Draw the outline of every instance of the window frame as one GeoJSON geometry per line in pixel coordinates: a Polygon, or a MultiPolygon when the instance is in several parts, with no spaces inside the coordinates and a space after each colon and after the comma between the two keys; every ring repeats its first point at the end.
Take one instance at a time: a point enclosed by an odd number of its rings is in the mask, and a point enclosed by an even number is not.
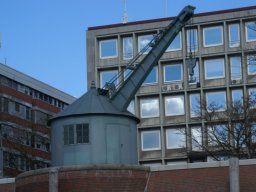
{"type": "MultiPolygon", "coordinates": [[[[256,70],[255,68],[255,72],[250,72],[250,65],[249,61],[250,63],[249,59],[250,57],[254,57],[255,61],[256,64],[256,54],[251,54],[246,56],[247,60],[247,71],[248,75],[255,75],[256,74],[256,70]]],[[[254,66],[253,64],[252,66],[254,66]]],[[[255,67],[256,69],[256,66],[255,67]]]]}
{"type": "Polygon", "coordinates": [[[104,59],[117,58],[118,56],[118,44],[117,39],[113,38],[114,39],[99,40],[99,51],[100,59],[104,59]],[[110,42],[113,41],[114,41],[115,45],[115,50],[116,54],[115,55],[107,56],[102,56],[102,43],[110,42]]]}
{"type": "MultiPolygon", "coordinates": [[[[154,34],[147,34],[143,35],[138,35],[137,40],[138,38],[138,52],[140,53],[147,44],[143,47],[141,47],[141,43],[139,42],[141,42],[141,38],[144,37],[148,37],[152,36],[152,40],[151,38],[148,43],[151,42],[154,37],[154,34]]],[[[149,49],[142,54],[146,54],[150,52],[149,51],[152,49],[149,47],[149,49]]]]}
{"type": "Polygon", "coordinates": [[[204,27],[203,30],[203,43],[204,47],[207,47],[205,48],[210,47],[219,46],[224,44],[223,37],[223,26],[215,26],[211,27],[204,27]],[[219,28],[220,30],[221,36],[220,38],[221,42],[219,43],[211,44],[207,45],[209,44],[206,44],[206,33],[208,30],[217,29],[219,28]]]}
{"type": "Polygon", "coordinates": [[[122,48],[123,48],[122,52],[123,56],[123,60],[128,60],[132,59],[134,55],[133,50],[134,52],[133,37],[123,37],[122,41],[123,45],[122,48]],[[127,55],[127,53],[125,53],[126,49],[125,48],[125,40],[128,40],[126,39],[131,39],[131,56],[126,57],[127,55]]]}
{"type": "Polygon", "coordinates": [[[219,59],[208,59],[204,60],[204,64],[205,80],[217,79],[224,78],[225,78],[225,60],[221,58],[217,58],[219,59]],[[223,61],[222,64],[222,68],[223,74],[222,76],[218,76],[208,77],[207,74],[208,74],[207,69],[207,62],[211,61],[209,62],[219,61],[223,61]]]}
{"type": "MultiPolygon", "coordinates": [[[[66,146],[75,145],[79,145],[90,144],[90,124],[88,123],[79,123],[75,124],[69,124],[63,125],[63,145],[66,146]],[[88,129],[88,142],[78,142],[78,135],[77,131],[78,125],[82,125],[82,129],[86,124],[86,127],[84,127],[88,129]],[[70,139],[69,139],[71,135],[70,133],[70,129],[69,129],[71,127],[72,127],[73,131],[72,130],[73,143],[69,142],[70,139]],[[68,131],[67,133],[69,134],[67,136],[68,142],[67,144],[65,137],[66,139],[66,131],[68,131]],[[67,128],[68,128],[68,129],[68,130],[64,129],[67,128]]],[[[84,133],[83,130],[82,131],[82,133],[84,133]]],[[[83,135],[82,138],[83,140],[83,135]]]]}
{"type": "Polygon", "coordinates": [[[195,78],[195,82],[190,82],[190,80],[189,69],[187,75],[189,76],[187,76],[189,81],[188,84],[191,85],[195,84],[200,83],[200,76],[199,63],[200,62],[196,61],[196,66],[194,68],[194,76],[193,77],[195,78]]]}
{"type": "Polygon", "coordinates": [[[242,65],[241,61],[241,57],[239,56],[233,56],[235,57],[231,57],[229,58],[230,64],[230,69],[231,75],[230,73],[231,79],[232,80],[241,80],[242,78],[242,67],[241,63],[242,65]],[[232,63],[234,63],[232,61],[233,59],[237,59],[238,57],[240,62],[239,64],[239,68],[240,72],[239,76],[241,77],[236,78],[235,79],[233,74],[234,68],[233,70],[234,67],[232,63]]]}
{"type": "MultiPolygon", "coordinates": [[[[114,69],[116,70],[104,70],[99,72],[100,74],[100,83],[99,81],[100,85],[101,89],[102,88],[106,85],[104,84],[103,86],[102,81],[102,77],[104,73],[116,72],[116,77],[118,74],[118,69],[114,69]]],[[[110,79],[114,78],[114,76],[111,78],[110,79]]],[[[116,83],[118,83],[118,78],[117,81],[116,83]]]]}
{"type": "MultiPolygon", "coordinates": [[[[255,35],[255,39],[249,39],[248,34],[248,25],[252,23],[256,26],[256,23],[252,22],[254,21],[247,21],[249,22],[245,22],[245,30],[246,42],[252,42],[256,41],[256,37],[255,35]]],[[[256,35],[256,30],[255,33],[256,35]]],[[[252,28],[251,30],[253,30],[252,28]]]]}
{"type": "MultiPolygon", "coordinates": [[[[186,134],[179,133],[183,136],[183,139],[185,139],[185,141],[183,141],[179,140],[179,141],[178,145],[179,144],[182,142],[185,146],[183,147],[173,147],[168,144],[170,144],[169,142],[168,135],[169,137],[168,132],[176,130],[174,131],[177,131],[172,134],[177,134],[177,132],[181,129],[183,129],[185,132],[185,127],[181,127],[179,128],[170,128],[166,129],[166,149],[183,149],[187,147],[186,145],[186,134]]],[[[178,144],[175,145],[176,146],[178,144]]]]}
{"type": "Polygon", "coordinates": [[[185,110],[185,99],[184,95],[172,95],[168,96],[165,96],[164,98],[165,116],[178,116],[185,115],[186,111],[185,110]],[[168,113],[167,111],[168,107],[167,109],[167,101],[168,97],[169,99],[174,98],[181,98],[183,100],[182,105],[183,103],[183,108],[182,112],[178,113],[172,113],[174,112],[168,113]]]}
{"type": "MultiPolygon", "coordinates": [[[[256,87],[250,87],[252,88],[248,88],[247,93],[248,91],[248,97],[251,99],[256,99],[256,87]]],[[[255,109],[256,108],[256,104],[252,106],[250,106],[251,109],[255,109]]]]}
{"type": "Polygon", "coordinates": [[[150,131],[141,131],[141,151],[150,151],[161,150],[161,141],[160,130],[152,130],[150,131]],[[158,145],[159,145],[158,147],[148,148],[144,148],[144,141],[143,143],[144,139],[144,134],[148,134],[146,133],[157,133],[158,135],[158,145]]]}
{"type": "Polygon", "coordinates": [[[182,35],[180,31],[175,37],[171,43],[166,50],[166,52],[170,52],[183,50],[182,49],[182,35]],[[172,43],[177,39],[175,38],[178,38],[179,37],[178,41],[179,43],[179,47],[177,48],[171,48],[172,43]]]}
{"type": "Polygon", "coordinates": [[[218,93],[224,93],[224,100],[225,104],[224,108],[222,108],[215,111],[219,112],[224,111],[227,109],[227,98],[226,91],[216,91],[212,92],[207,92],[205,93],[206,97],[206,102],[207,112],[209,109],[208,110],[209,102],[208,96],[209,94],[218,93]]]}
{"type": "Polygon", "coordinates": [[[143,86],[153,85],[158,83],[158,67],[156,66],[154,66],[151,71],[148,75],[147,77],[144,81],[142,85],[143,86]],[[153,82],[145,83],[145,82],[147,79],[150,74],[151,76],[151,74],[155,69],[155,71],[156,75],[155,73],[156,76],[155,80],[157,81],[153,82]]]}
{"type": "Polygon", "coordinates": [[[243,104],[243,90],[241,89],[234,89],[232,90],[231,91],[231,97],[232,105],[233,105],[239,100],[233,100],[235,99],[234,95],[235,97],[235,93],[240,92],[241,94],[241,104],[243,104]]]}
{"type": "Polygon", "coordinates": [[[160,111],[159,102],[159,98],[155,97],[151,97],[153,98],[140,98],[140,117],[143,118],[149,118],[160,117],[160,111]],[[142,101],[146,101],[147,100],[156,100],[157,101],[157,105],[158,111],[157,109],[157,114],[148,116],[144,116],[142,112],[142,101]]]}
{"type": "MultiPolygon", "coordinates": [[[[191,147],[192,151],[202,151],[203,138],[202,127],[200,126],[192,126],[190,127],[191,133],[191,147]],[[198,146],[195,146],[195,142],[197,141],[193,141],[196,140],[192,138],[194,138],[193,130],[195,130],[198,132],[196,133],[200,133],[200,139],[199,137],[200,141],[199,139],[198,144],[199,142],[198,146]]],[[[196,136],[195,136],[198,141],[198,139],[199,134],[196,134],[196,136]]]]}
{"type": "MultiPolygon", "coordinates": [[[[193,94],[189,94],[190,109],[189,113],[190,111],[190,117],[193,118],[195,117],[199,117],[199,114],[197,114],[193,113],[192,109],[193,107],[192,108],[193,104],[192,106],[192,101],[191,97],[194,96],[198,96],[199,99],[198,103],[199,101],[198,105],[200,105],[201,98],[200,97],[200,93],[191,93],[193,94]],[[193,115],[194,114],[196,115],[193,115]]],[[[198,109],[201,114],[200,106],[199,109],[198,109]]]]}
{"type": "Polygon", "coordinates": [[[192,53],[193,52],[198,52],[198,36],[197,38],[198,31],[195,27],[194,29],[188,29],[186,35],[187,33],[187,51],[189,54],[190,50],[190,46],[191,48],[192,53]],[[192,43],[197,43],[194,45],[196,46],[191,46],[190,43],[192,40],[190,38],[190,32],[195,34],[195,42],[192,43]],[[192,48],[194,47],[194,49],[192,48]]]}
{"type": "Polygon", "coordinates": [[[228,29],[229,35],[228,40],[229,38],[229,48],[239,47],[241,42],[240,37],[240,25],[239,23],[235,23],[233,24],[229,24],[228,29]],[[232,30],[231,32],[231,27],[234,27],[232,26],[237,26],[237,30],[238,28],[237,32],[236,37],[237,35],[237,40],[238,42],[234,44],[232,42],[234,41],[230,38],[234,37],[231,35],[232,30]]]}
{"type": "Polygon", "coordinates": [[[182,82],[184,78],[183,75],[183,67],[181,63],[176,63],[174,64],[167,64],[163,66],[164,76],[163,75],[164,81],[164,83],[169,83],[182,82]],[[180,76],[181,78],[178,80],[166,80],[166,67],[173,67],[174,66],[180,66],[180,71],[181,69],[180,76]]]}
{"type": "Polygon", "coordinates": [[[75,128],[74,124],[66,124],[68,125],[64,125],[63,128],[63,142],[64,146],[74,145],[75,143],[75,128]],[[71,136],[70,131],[71,133],[70,128],[74,129],[71,131],[73,132],[72,135],[73,139],[72,140],[74,141],[70,142],[70,137],[71,136]]]}

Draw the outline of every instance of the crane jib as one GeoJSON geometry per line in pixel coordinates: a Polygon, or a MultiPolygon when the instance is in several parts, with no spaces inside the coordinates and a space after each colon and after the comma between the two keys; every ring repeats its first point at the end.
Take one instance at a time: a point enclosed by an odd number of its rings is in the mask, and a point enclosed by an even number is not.
{"type": "Polygon", "coordinates": [[[117,108],[121,111],[125,111],[138,90],[146,78],[170,44],[181,30],[184,25],[190,20],[193,15],[195,7],[189,5],[184,7],[178,15],[167,27],[162,30],[158,34],[154,36],[153,40],[149,42],[149,44],[144,47],[143,50],[137,54],[123,70],[130,70],[130,73],[126,80],[121,82],[118,81],[123,72],[121,72],[118,76],[114,78],[103,87],[103,89],[99,89],[99,94],[104,95],[109,97],[111,103],[117,108]],[[150,51],[146,55],[142,53],[148,50],[150,51]],[[142,58],[143,58],[139,63],[138,61],[142,58]]]}

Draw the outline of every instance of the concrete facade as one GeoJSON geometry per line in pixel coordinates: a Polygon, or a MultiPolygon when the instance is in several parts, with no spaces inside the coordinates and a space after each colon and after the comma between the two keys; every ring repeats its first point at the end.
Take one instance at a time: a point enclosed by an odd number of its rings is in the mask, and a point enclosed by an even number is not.
{"type": "MultiPolygon", "coordinates": [[[[256,7],[250,7],[204,13],[195,14],[192,20],[181,31],[180,45],[179,49],[166,51],[160,59],[156,68],[155,81],[143,84],[135,96],[134,101],[131,105],[132,111],[136,116],[140,118],[140,122],[137,126],[139,163],[149,165],[163,165],[181,162],[188,162],[207,161],[208,157],[204,155],[202,158],[195,159],[189,156],[187,152],[193,152],[192,140],[188,136],[184,140],[181,147],[167,138],[174,137],[171,130],[178,129],[183,129],[189,136],[192,132],[192,129],[197,128],[201,129],[203,138],[201,142],[208,142],[203,132],[207,126],[205,122],[198,120],[192,116],[192,96],[195,95],[206,101],[211,93],[222,93],[227,106],[232,101],[233,93],[237,90],[242,93],[243,97],[249,97],[250,91],[256,87],[256,76],[254,72],[251,73],[248,68],[248,59],[250,55],[255,55],[256,39],[249,40],[247,32],[248,31],[247,24],[255,20],[256,14],[256,7]],[[192,49],[197,49],[192,53],[198,62],[198,74],[194,83],[190,83],[186,61],[190,54],[188,30],[195,30],[196,43],[192,49]],[[208,77],[208,61],[220,61],[224,63],[221,70],[223,74],[219,77],[214,78],[208,77]],[[208,46],[205,37],[208,29],[220,29],[221,40],[220,44],[208,46]],[[149,133],[156,134],[157,147],[153,147],[150,149],[144,149],[143,145],[145,144],[143,139],[145,133],[149,133]],[[173,66],[180,65],[181,74],[178,80],[168,80],[166,71],[168,66],[173,66]],[[172,110],[168,104],[168,99],[178,99],[181,101],[183,107],[181,112],[175,115],[171,114],[172,110]],[[150,115],[145,117],[143,113],[144,101],[153,100],[154,108],[158,112],[151,117],[150,115]],[[232,63],[236,56],[240,61],[241,67],[240,74],[236,78],[232,63]],[[232,26],[238,26],[238,38],[235,45],[232,41],[230,33],[232,26]]],[[[110,72],[114,74],[120,72],[129,63],[130,59],[124,59],[124,41],[127,37],[131,39],[133,57],[139,52],[140,37],[158,33],[175,18],[165,18],[160,19],[133,22],[129,22],[125,24],[116,24],[103,26],[89,27],[87,33],[87,77],[88,87],[91,81],[95,81],[97,87],[102,87],[104,73],[110,72]],[[102,44],[110,41],[115,42],[116,53],[109,58],[102,56],[100,51],[102,44]]],[[[125,74],[118,80],[122,82],[125,78],[125,74]]]]}

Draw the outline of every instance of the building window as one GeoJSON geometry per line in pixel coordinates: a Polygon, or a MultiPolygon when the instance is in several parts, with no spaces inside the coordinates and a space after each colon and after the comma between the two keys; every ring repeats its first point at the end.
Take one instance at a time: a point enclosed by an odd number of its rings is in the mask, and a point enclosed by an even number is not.
{"type": "Polygon", "coordinates": [[[211,146],[219,146],[217,145],[222,146],[220,145],[224,143],[225,144],[229,143],[229,138],[228,131],[226,125],[216,125],[212,126],[208,126],[208,130],[207,128],[208,134],[207,133],[208,139],[208,145],[211,146]]]}
{"type": "Polygon", "coordinates": [[[101,59],[114,58],[118,56],[117,45],[117,39],[111,39],[107,40],[101,40],[99,44],[100,46],[100,57],[101,59]]]}
{"type": "Polygon", "coordinates": [[[249,88],[248,91],[249,97],[251,101],[250,104],[251,105],[250,108],[256,108],[256,88],[249,88]]]}
{"type": "MultiPolygon", "coordinates": [[[[112,80],[117,77],[118,71],[119,70],[112,70],[110,71],[101,71],[100,74],[100,86],[101,88],[105,86],[106,83],[112,80]]],[[[119,82],[115,81],[115,85],[116,84],[119,82]]]]}
{"type": "Polygon", "coordinates": [[[229,46],[230,48],[235,47],[241,46],[240,45],[240,35],[239,24],[232,24],[230,25],[229,26],[229,46]]]}
{"type": "Polygon", "coordinates": [[[186,139],[185,128],[173,129],[173,128],[171,129],[167,129],[166,132],[166,144],[167,149],[172,149],[185,148],[186,146],[186,139]]]}
{"type": "Polygon", "coordinates": [[[231,80],[238,80],[242,78],[241,63],[241,58],[239,57],[232,57],[230,58],[231,72],[231,80]]]}
{"type": "Polygon", "coordinates": [[[256,124],[252,124],[251,127],[252,136],[251,137],[252,143],[254,143],[255,145],[256,141],[256,124]]]}
{"type": "Polygon", "coordinates": [[[159,149],[161,149],[160,138],[160,131],[156,131],[158,130],[154,131],[142,131],[141,134],[141,141],[142,151],[161,150],[159,149]]]}
{"type": "Polygon", "coordinates": [[[123,38],[123,59],[125,60],[134,58],[133,57],[133,38],[131,37],[127,37],[123,38]]]}
{"type": "Polygon", "coordinates": [[[210,111],[222,111],[226,110],[226,92],[222,91],[218,92],[212,92],[206,93],[206,98],[207,110],[210,111]]]}
{"type": "Polygon", "coordinates": [[[247,58],[247,63],[248,69],[247,67],[248,73],[248,75],[255,75],[256,73],[256,55],[248,55],[247,58]]]}
{"type": "Polygon", "coordinates": [[[238,90],[232,90],[232,99],[233,107],[235,105],[239,105],[240,107],[240,104],[243,104],[243,91],[240,89],[236,89],[238,90]]]}
{"type": "Polygon", "coordinates": [[[15,102],[15,110],[16,112],[20,112],[20,104],[17,102],[15,102]]]}
{"type": "Polygon", "coordinates": [[[200,116],[200,94],[190,94],[190,117],[196,117],[200,116]]]}
{"type": "Polygon", "coordinates": [[[192,149],[193,151],[197,151],[202,150],[202,132],[201,127],[197,126],[193,127],[191,127],[191,143],[192,149]]]}
{"type": "Polygon", "coordinates": [[[174,51],[181,50],[182,49],[181,42],[181,32],[179,32],[169,46],[166,51],[174,51]]]}
{"type": "Polygon", "coordinates": [[[141,117],[144,118],[159,117],[159,102],[158,98],[151,98],[149,99],[141,99],[140,102],[140,109],[141,117]]]}
{"type": "Polygon", "coordinates": [[[182,95],[177,96],[179,95],[175,96],[166,96],[165,99],[165,115],[168,116],[172,116],[183,115],[185,114],[184,103],[184,96],[182,95]]]}
{"type": "Polygon", "coordinates": [[[196,64],[194,68],[194,73],[192,77],[189,75],[189,70],[188,73],[189,84],[194,84],[200,82],[199,69],[199,64],[197,61],[196,64]]]}
{"type": "Polygon", "coordinates": [[[205,79],[210,79],[223,78],[225,77],[224,60],[225,59],[213,59],[209,60],[205,60],[204,62],[205,66],[205,79]]]}
{"type": "Polygon", "coordinates": [[[165,82],[182,81],[183,79],[183,72],[182,65],[180,64],[172,64],[170,65],[165,65],[164,68],[164,82],[165,82]]]}
{"type": "Polygon", "coordinates": [[[216,27],[211,27],[205,28],[203,29],[203,33],[204,47],[208,47],[215,46],[223,45],[223,28],[220,26],[216,27]]]}
{"type": "Polygon", "coordinates": [[[247,42],[256,41],[256,22],[248,22],[246,23],[245,24],[246,36],[246,40],[247,42]]]}
{"type": "Polygon", "coordinates": [[[77,143],[89,143],[89,124],[77,124],[76,127],[76,133],[77,139],[77,143]]]}
{"type": "Polygon", "coordinates": [[[141,35],[143,36],[139,36],[138,39],[138,50],[139,52],[143,51],[144,54],[148,53],[151,49],[151,47],[150,47],[146,50],[143,49],[151,42],[154,37],[153,35],[141,35]]]}
{"type": "Polygon", "coordinates": [[[71,125],[65,125],[64,128],[64,145],[76,144],[89,143],[89,124],[79,124],[73,125],[73,124],[71,125]]]}
{"type": "Polygon", "coordinates": [[[187,33],[187,51],[188,53],[193,52],[197,52],[198,50],[198,46],[197,33],[197,29],[190,29],[192,30],[188,30],[187,33]]]}
{"type": "Polygon", "coordinates": [[[158,82],[158,72],[157,67],[154,67],[149,74],[145,80],[144,79],[143,85],[147,85],[154,84],[158,82]]]}
{"type": "Polygon", "coordinates": [[[68,145],[76,143],[74,141],[74,125],[65,125],[64,128],[64,145],[68,145]]]}

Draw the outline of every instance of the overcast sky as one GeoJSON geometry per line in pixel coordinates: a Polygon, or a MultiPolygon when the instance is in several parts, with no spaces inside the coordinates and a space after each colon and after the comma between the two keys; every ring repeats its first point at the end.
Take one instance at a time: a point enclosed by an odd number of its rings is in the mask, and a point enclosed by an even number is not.
{"type": "MultiPolygon", "coordinates": [[[[124,0],[0,0],[0,31],[1,37],[0,62],[46,83],[69,94],[78,97],[87,91],[86,82],[86,31],[88,27],[111,24],[122,23],[124,0]]],[[[184,6],[189,4],[196,7],[195,13],[199,13],[220,10],[251,6],[256,6],[256,0],[157,0],[127,0],[127,11],[129,21],[135,21],[165,17],[176,16],[184,6]]]]}

